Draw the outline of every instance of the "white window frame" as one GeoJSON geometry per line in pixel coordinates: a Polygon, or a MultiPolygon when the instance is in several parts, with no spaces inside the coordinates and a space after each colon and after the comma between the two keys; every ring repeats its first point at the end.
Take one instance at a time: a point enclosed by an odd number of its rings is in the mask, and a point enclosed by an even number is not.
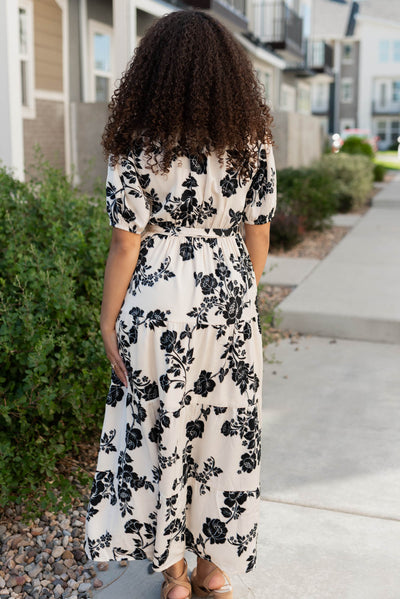
{"type": "Polygon", "coordinates": [[[311,102],[312,110],[316,112],[327,112],[329,108],[329,88],[327,82],[323,81],[318,81],[313,83],[312,87],[311,102]]]}
{"type": "Polygon", "coordinates": [[[296,112],[296,89],[288,84],[282,83],[280,93],[280,110],[286,112],[296,112]]]}
{"type": "Polygon", "coordinates": [[[113,28],[99,21],[88,19],[88,54],[89,76],[89,102],[96,102],[96,76],[103,77],[109,79],[109,96],[107,102],[112,98],[114,80],[113,71],[114,47],[113,36],[113,28]],[[110,36],[110,72],[107,72],[95,69],[94,58],[94,35],[97,33],[110,36]]]}
{"type": "Polygon", "coordinates": [[[390,60],[390,41],[386,39],[381,39],[379,42],[378,56],[378,60],[380,64],[387,64],[390,60]]]}
{"type": "Polygon", "coordinates": [[[340,95],[341,103],[347,104],[353,102],[354,92],[354,82],[352,77],[342,77],[341,82],[340,95]],[[351,92],[348,98],[345,98],[343,92],[346,84],[350,84],[350,88],[351,92]]]}
{"type": "Polygon", "coordinates": [[[297,87],[296,100],[296,111],[301,114],[311,114],[311,91],[310,86],[306,84],[298,83],[297,87]]]}
{"type": "Polygon", "coordinates": [[[267,102],[271,107],[272,103],[273,79],[273,74],[271,70],[267,69],[263,74],[264,85],[265,93],[265,97],[267,102]]]}
{"type": "Polygon", "coordinates": [[[26,83],[27,105],[22,105],[22,89],[21,74],[19,74],[19,79],[21,83],[21,101],[22,117],[28,119],[32,119],[36,118],[36,109],[34,89],[34,33],[33,10],[33,0],[18,0],[18,37],[19,67],[21,72],[21,63],[23,60],[26,64],[26,83]],[[27,28],[27,54],[21,54],[19,43],[19,10],[23,8],[26,12],[27,28]]]}
{"type": "Polygon", "coordinates": [[[354,51],[354,44],[352,43],[347,42],[342,44],[342,64],[351,64],[353,63],[354,51]],[[345,45],[351,48],[351,52],[349,57],[345,57],[344,52],[345,45]]]}
{"type": "Polygon", "coordinates": [[[398,40],[393,40],[393,62],[397,62],[396,63],[400,62],[400,39],[396,39],[398,40]]]}
{"type": "Polygon", "coordinates": [[[388,134],[388,120],[386,119],[380,119],[375,121],[375,135],[379,137],[381,142],[385,144],[386,142],[387,144],[388,134]],[[379,123],[384,124],[384,127],[380,128],[379,123]]]}
{"type": "Polygon", "coordinates": [[[390,96],[390,100],[392,104],[399,104],[400,100],[400,80],[398,79],[394,79],[391,83],[390,96]],[[396,87],[398,87],[398,93],[399,95],[397,99],[395,97],[396,93],[395,92],[396,87]]]}
{"type": "Polygon", "coordinates": [[[378,93],[378,98],[377,103],[378,107],[383,108],[387,106],[388,102],[388,85],[386,81],[381,81],[379,82],[378,93]]]}

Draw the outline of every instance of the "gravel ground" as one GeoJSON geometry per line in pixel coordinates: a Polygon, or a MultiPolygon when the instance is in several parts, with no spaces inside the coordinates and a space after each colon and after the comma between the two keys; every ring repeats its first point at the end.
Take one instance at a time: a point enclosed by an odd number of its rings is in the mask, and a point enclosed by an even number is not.
{"type": "MultiPolygon", "coordinates": [[[[81,499],[72,501],[72,508],[67,512],[54,513],[47,511],[33,521],[25,522],[23,517],[24,511],[22,505],[11,505],[0,512],[0,598],[42,599],[47,598],[86,598],[93,597],[93,589],[101,587],[103,583],[96,577],[96,569],[101,570],[102,566],[96,563],[96,567],[86,565],[88,561],[83,547],[84,535],[84,527],[89,489],[76,484],[81,490],[81,499]]],[[[69,469],[71,478],[78,465],[93,475],[96,467],[99,434],[92,441],[82,444],[80,448],[80,455],[85,457],[83,467],[81,458],[78,462],[69,456],[63,464],[63,470],[69,469]]],[[[127,562],[120,562],[122,568],[127,562]]]]}
{"type": "Polygon", "coordinates": [[[271,250],[271,255],[278,256],[305,258],[321,259],[325,258],[340,240],[350,231],[350,227],[343,227],[333,226],[332,228],[321,232],[317,231],[308,232],[302,241],[290,250],[286,251],[273,248],[271,250]]]}

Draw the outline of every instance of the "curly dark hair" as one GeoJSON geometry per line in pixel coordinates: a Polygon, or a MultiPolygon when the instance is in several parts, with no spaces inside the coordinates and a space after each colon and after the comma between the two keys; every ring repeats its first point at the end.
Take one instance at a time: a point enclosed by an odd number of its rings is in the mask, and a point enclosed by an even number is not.
{"type": "Polygon", "coordinates": [[[140,140],[140,145],[148,159],[147,164],[155,172],[167,173],[175,156],[188,155],[201,159],[201,154],[215,152],[221,164],[224,152],[228,150],[228,159],[240,176],[247,179],[255,164],[259,142],[273,143],[270,127],[272,116],[263,96],[263,92],[250,59],[241,45],[221,23],[202,10],[179,10],[162,17],[149,28],[136,49],[109,104],[110,115],[102,137],[102,143],[106,157],[110,155],[111,164],[115,164],[120,157],[127,157],[134,144],[140,140]]]}

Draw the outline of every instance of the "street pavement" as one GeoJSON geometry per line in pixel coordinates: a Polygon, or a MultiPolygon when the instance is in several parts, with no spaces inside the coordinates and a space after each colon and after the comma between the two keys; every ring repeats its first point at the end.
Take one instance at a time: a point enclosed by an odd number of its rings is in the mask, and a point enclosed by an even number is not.
{"type": "MultiPolygon", "coordinates": [[[[375,326],[376,313],[369,314],[360,307],[359,312],[375,338],[359,339],[358,329],[331,328],[328,334],[285,339],[266,348],[263,383],[263,400],[261,506],[257,566],[251,574],[231,575],[236,599],[400,599],[400,340],[395,335],[382,342],[382,329],[375,326]]],[[[389,305],[392,297],[400,307],[398,292],[400,251],[395,239],[397,235],[400,244],[399,227],[400,211],[396,212],[393,196],[400,188],[389,184],[381,190],[387,196],[383,207],[371,208],[366,215],[347,225],[355,227],[326,259],[315,265],[302,278],[293,262],[293,278],[287,265],[281,271],[287,284],[296,288],[287,298],[296,297],[297,307],[310,296],[301,292],[322,268],[328,288],[313,305],[317,319],[329,314],[331,295],[342,301],[344,267],[346,263],[359,267],[365,253],[364,267],[371,259],[375,268],[380,264],[386,274],[378,282],[389,287],[374,295],[376,311],[389,305]],[[338,255],[331,265],[333,252],[338,255]],[[374,249],[380,258],[374,260],[374,249]]],[[[130,561],[125,568],[111,561],[107,571],[97,573],[104,586],[95,593],[95,599],[159,599],[162,574],[149,572],[150,561],[130,561]]],[[[357,316],[350,301],[341,309],[350,324],[357,316]]],[[[190,570],[195,566],[195,555],[186,552],[190,570]]],[[[382,319],[388,317],[396,332],[395,314],[389,311],[382,319]]],[[[267,277],[274,271],[268,263],[263,277],[267,277]]],[[[309,318],[313,314],[307,302],[309,318]]],[[[374,278],[371,288],[378,284],[374,278]]]]}

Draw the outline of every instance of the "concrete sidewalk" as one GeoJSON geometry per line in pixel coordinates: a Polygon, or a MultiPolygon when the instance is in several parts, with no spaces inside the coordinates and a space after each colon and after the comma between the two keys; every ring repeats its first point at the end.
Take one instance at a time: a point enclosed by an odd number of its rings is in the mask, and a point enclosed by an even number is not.
{"type": "MultiPolygon", "coordinates": [[[[260,281],[262,283],[270,285],[294,287],[300,285],[320,263],[319,259],[304,258],[280,256],[271,253],[268,258],[266,267],[260,281]]],[[[332,222],[333,226],[352,228],[360,221],[362,215],[356,214],[337,214],[332,217],[332,222]]]]}
{"type": "Polygon", "coordinates": [[[375,196],[372,203],[373,207],[390,208],[400,208],[400,173],[397,173],[391,183],[383,187],[382,191],[375,196]]]}
{"type": "Polygon", "coordinates": [[[307,334],[383,342],[400,343],[400,210],[400,180],[396,179],[385,187],[375,198],[373,207],[362,217],[356,225],[322,262],[315,267],[309,275],[278,307],[281,318],[280,328],[292,330],[307,334]]]}
{"type": "MultiPolygon", "coordinates": [[[[400,311],[400,212],[382,203],[383,208],[372,208],[325,260],[313,266],[304,264],[298,287],[280,304],[286,324],[300,331],[308,327],[330,337],[302,337],[296,342],[285,339],[276,346],[269,345],[265,352],[263,395],[261,502],[257,566],[250,575],[231,575],[235,599],[400,599],[400,428],[400,311]],[[385,340],[393,343],[373,343],[361,340],[331,339],[331,335],[346,337],[350,335],[385,340]]],[[[107,572],[97,572],[104,586],[94,594],[96,599],[159,599],[162,575],[149,572],[149,561],[131,562],[125,568],[111,561],[107,572]]],[[[382,189],[383,199],[394,201],[399,189],[396,181],[382,189]]],[[[190,570],[195,566],[195,555],[186,553],[190,570]]]]}
{"type": "MultiPolygon", "coordinates": [[[[250,575],[232,576],[236,599],[400,599],[400,462],[399,400],[400,377],[400,346],[341,340],[334,343],[330,339],[302,337],[296,345],[288,340],[267,348],[268,356],[274,362],[265,364],[263,387],[262,494],[257,567],[250,575]]],[[[148,573],[149,562],[129,562],[125,569],[110,561],[109,571],[97,573],[105,586],[94,594],[99,599],[159,599],[162,575],[148,573]]],[[[190,570],[196,565],[194,555],[187,553],[190,570]]]]}

